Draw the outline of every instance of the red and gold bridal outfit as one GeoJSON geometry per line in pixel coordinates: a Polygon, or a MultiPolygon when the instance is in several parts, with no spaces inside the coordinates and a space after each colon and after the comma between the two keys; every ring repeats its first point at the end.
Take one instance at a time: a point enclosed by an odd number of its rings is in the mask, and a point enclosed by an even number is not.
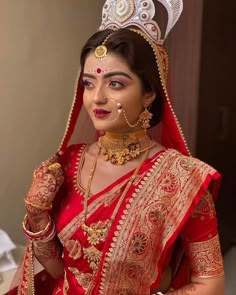
{"type": "MultiPolygon", "coordinates": [[[[160,132],[154,127],[151,133],[151,137],[161,143],[167,149],[146,160],[139,171],[136,180],[130,188],[121,205],[112,224],[107,237],[96,246],[97,251],[96,256],[100,262],[97,270],[94,273],[86,256],[91,246],[81,227],[84,196],[84,190],[79,184],[79,177],[80,165],[86,145],[73,145],[67,148],[68,144],[75,134],[76,143],[87,142],[94,138],[95,131],[93,127],[89,127],[88,118],[82,111],[83,88],[79,80],[77,87],[66,130],[59,150],[65,153],[60,159],[65,175],[65,181],[53,205],[53,213],[57,227],[57,233],[62,245],[65,264],[65,274],[58,280],[48,279],[46,273],[42,272],[36,276],[35,285],[35,294],[59,294],[150,295],[160,284],[162,273],[167,266],[171,264],[173,275],[171,287],[177,289],[190,282],[190,274],[207,278],[223,275],[223,268],[217,232],[217,221],[213,201],[216,197],[220,179],[220,175],[212,168],[206,164],[190,156],[178,122],[172,108],[168,92],[167,80],[168,58],[160,40],[150,39],[148,33],[152,32],[143,27],[140,10],[135,11],[136,7],[142,6],[151,17],[155,9],[151,0],[146,1],[149,5],[143,7],[143,1],[122,1],[126,6],[125,13],[131,9],[132,13],[125,15],[120,24],[120,17],[110,23],[110,17],[114,19],[116,10],[120,7],[115,0],[107,0],[104,6],[104,17],[102,29],[112,29],[115,22],[117,29],[129,26],[133,16],[137,16],[132,24],[140,29],[139,35],[149,43],[153,50],[156,59],[161,85],[160,91],[163,101],[163,107],[160,128],[160,132]]],[[[89,202],[87,223],[96,225],[105,222],[110,219],[118,201],[134,171],[131,171],[100,192],[90,197],[89,202]]],[[[24,262],[24,270],[18,294],[33,294],[33,284],[31,257],[32,256],[31,245],[29,245],[24,262]]],[[[168,32],[177,20],[182,10],[182,0],[157,0],[167,7],[172,20],[168,25],[168,32]]],[[[152,22],[156,28],[159,33],[158,24],[152,22]]]]}
{"type": "MultiPolygon", "coordinates": [[[[212,197],[208,190],[209,186],[216,189],[219,175],[214,169],[199,160],[185,156],[173,149],[168,149],[157,154],[144,162],[133,185],[130,189],[121,205],[105,241],[96,246],[102,253],[98,270],[94,274],[84,254],[90,246],[81,228],[83,205],[83,189],[77,180],[81,160],[86,149],[86,145],[74,145],[69,147],[61,160],[65,172],[66,180],[55,202],[57,209],[55,215],[57,226],[58,236],[63,246],[63,253],[65,264],[65,274],[57,283],[53,294],[105,294],[150,295],[152,290],[159,285],[162,273],[168,264],[172,264],[175,274],[172,285],[175,289],[189,282],[190,269],[195,276],[214,277],[221,275],[223,270],[217,232],[217,222],[212,197]],[[180,237],[187,255],[176,272],[176,252],[177,238],[180,237]]],[[[132,170],[102,191],[90,197],[88,211],[88,225],[104,222],[109,219],[123,190],[133,171],[132,170]]],[[[40,288],[40,292],[47,292],[40,288]]]]}

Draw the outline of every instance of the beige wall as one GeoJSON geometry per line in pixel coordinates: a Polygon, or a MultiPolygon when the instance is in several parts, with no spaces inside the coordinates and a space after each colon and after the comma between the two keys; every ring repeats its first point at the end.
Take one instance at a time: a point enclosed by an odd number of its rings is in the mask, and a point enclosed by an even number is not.
{"type": "Polygon", "coordinates": [[[35,166],[55,152],[60,142],[73,96],[74,83],[79,62],[79,55],[82,44],[86,39],[99,25],[100,16],[103,0],[39,0],[35,1],[27,0],[0,0],[0,147],[0,177],[1,181],[0,188],[0,228],[5,229],[16,242],[24,242],[21,226],[24,210],[22,199],[30,185],[32,172],[35,166]]]}

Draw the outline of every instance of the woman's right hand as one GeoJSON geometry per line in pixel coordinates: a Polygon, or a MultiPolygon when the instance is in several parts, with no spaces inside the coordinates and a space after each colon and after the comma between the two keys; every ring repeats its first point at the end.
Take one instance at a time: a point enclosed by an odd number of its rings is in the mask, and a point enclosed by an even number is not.
{"type": "Polygon", "coordinates": [[[25,203],[26,209],[28,214],[33,215],[39,215],[50,209],[55,196],[58,191],[64,180],[63,171],[60,164],[56,162],[58,161],[58,156],[54,156],[49,159],[41,164],[38,168],[34,170],[32,184],[25,198],[25,203]]]}

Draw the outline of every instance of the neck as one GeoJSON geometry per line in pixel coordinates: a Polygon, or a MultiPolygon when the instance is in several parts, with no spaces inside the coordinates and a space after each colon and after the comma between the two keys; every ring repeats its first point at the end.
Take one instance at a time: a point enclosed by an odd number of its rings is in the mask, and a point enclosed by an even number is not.
{"type": "Polygon", "coordinates": [[[129,161],[139,156],[140,154],[149,149],[155,144],[148,135],[145,130],[139,130],[139,131],[128,133],[121,134],[113,133],[106,132],[104,136],[100,137],[99,141],[103,150],[104,160],[109,161],[113,164],[117,165],[121,165],[128,161],[129,161]]]}
{"type": "Polygon", "coordinates": [[[105,135],[103,135],[109,139],[113,140],[117,140],[126,141],[128,139],[140,139],[148,136],[145,129],[141,129],[141,130],[133,132],[121,133],[122,134],[116,133],[105,132],[105,135]]]}

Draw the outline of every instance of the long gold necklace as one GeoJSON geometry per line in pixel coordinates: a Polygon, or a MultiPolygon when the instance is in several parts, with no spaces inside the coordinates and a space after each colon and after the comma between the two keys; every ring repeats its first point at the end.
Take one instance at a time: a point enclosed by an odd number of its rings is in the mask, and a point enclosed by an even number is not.
{"type": "Polygon", "coordinates": [[[143,152],[151,148],[155,144],[148,135],[144,129],[139,131],[130,133],[122,134],[115,134],[106,132],[105,135],[99,138],[99,142],[104,150],[104,160],[109,161],[113,164],[117,165],[121,165],[128,161],[129,161],[139,156],[143,152]]]}
{"type": "Polygon", "coordinates": [[[88,208],[88,200],[92,181],[95,171],[98,157],[101,151],[101,145],[99,145],[98,150],[93,163],[92,168],[89,174],[87,186],[84,197],[84,204],[82,229],[87,237],[88,243],[91,245],[87,248],[83,248],[84,255],[88,262],[91,269],[95,272],[98,268],[100,261],[102,252],[94,246],[98,245],[100,242],[104,242],[107,236],[111,226],[120,207],[125,197],[136,177],[138,173],[140,168],[147,157],[149,150],[146,150],[140,161],[139,165],[136,168],[133,174],[130,178],[124,190],[119,199],[111,217],[111,218],[103,222],[102,221],[89,225],[86,224],[88,208]]]}

